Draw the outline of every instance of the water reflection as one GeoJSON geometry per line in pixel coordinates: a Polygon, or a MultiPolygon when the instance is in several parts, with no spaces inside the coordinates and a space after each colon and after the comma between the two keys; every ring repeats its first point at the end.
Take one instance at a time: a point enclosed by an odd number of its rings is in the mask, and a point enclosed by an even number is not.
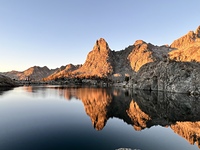
{"type": "Polygon", "coordinates": [[[2,95],[7,91],[13,90],[13,88],[11,87],[0,87],[0,95],[2,95]]]}
{"type": "MultiPolygon", "coordinates": [[[[138,103],[133,106],[129,108],[132,109],[137,108],[138,105],[140,110],[141,109],[143,113],[141,113],[135,118],[141,118],[138,120],[143,120],[141,124],[139,121],[139,126],[143,127],[147,127],[149,128],[152,126],[158,125],[163,126],[168,126],[176,133],[183,137],[187,140],[192,144],[196,143],[200,149],[200,108],[199,104],[200,102],[200,98],[198,97],[192,97],[185,94],[166,93],[158,92],[146,92],[138,91],[137,93],[133,94],[133,99],[138,103]]],[[[133,110],[131,114],[133,114],[137,111],[133,110]]]]}
{"type": "Polygon", "coordinates": [[[200,148],[200,107],[199,105],[200,101],[200,97],[192,97],[184,94],[180,94],[156,92],[150,92],[125,90],[117,89],[95,88],[76,88],[54,87],[26,87],[25,89],[29,92],[36,93],[42,89],[44,95],[46,96],[49,94],[47,89],[51,90],[56,91],[58,95],[64,97],[68,100],[75,98],[82,101],[86,114],[90,117],[92,124],[96,130],[102,130],[106,124],[109,119],[114,117],[118,118],[122,120],[128,124],[133,126],[134,129],[138,131],[158,125],[165,127],[170,127],[174,132],[188,140],[192,144],[196,143],[200,148]]]}

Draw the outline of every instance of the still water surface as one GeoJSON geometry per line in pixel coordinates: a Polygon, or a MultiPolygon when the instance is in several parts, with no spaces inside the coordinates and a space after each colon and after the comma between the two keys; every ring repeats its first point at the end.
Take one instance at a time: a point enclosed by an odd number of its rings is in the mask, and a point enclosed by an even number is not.
{"type": "Polygon", "coordinates": [[[50,86],[32,86],[27,87],[20,87],[12,89],[0,89],[0,150],[49,150],[53,149],[60,150],[77,150],[81,149],[96,150],[113,150],[121,148],[127,148],[145,150],[195,150],[199,149],[200,135],[200,99],[195,97],[188,97],[187,95],[159,93],[152,93],[136,92],[128,90],[99,88],[70,88],[50,86]]]}

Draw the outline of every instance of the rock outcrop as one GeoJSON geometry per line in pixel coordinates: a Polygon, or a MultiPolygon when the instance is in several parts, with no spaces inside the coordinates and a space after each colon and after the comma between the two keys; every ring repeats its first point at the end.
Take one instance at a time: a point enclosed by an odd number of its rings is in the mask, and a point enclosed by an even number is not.
{"type": "Polygon", "coordinates": [[[176,40],[170,45],[170,47],[178,49],[179,48],[185,47],[189,46],[189,45],[194,43],[196,39],[197,38],[195,33],[193,31],[189,31],[187,34],[176,40]]]}
{"type": "Polygon", "coordinates": [[[185,62],[185,61],[189,62],[191,61],[200,62],[200,26],[196,29],[195,33],[194,31],[190,31],[189,33],[178,39],[174,41],[171,45],[171,46],[174,50],[173,51],[169,53],[169,58],[178,61],[185,62]]]}
{"type": "Polygon", "coordinates": [[[200,25],[195,32],[191,31],[187,34],[173,42],[168,50],[162,51],[160,46],[158,49],[165,53],[161,54],[166,58],[164,60],[160,59],[148,61],[152,63],[145,63],[139,70],[133,77],[133,79],[130,84],[133,88],[147,90],[155,90],[173,92],[185,93],[189,93],[193,95],[196,94],[200,94],[200,89],[197,85],[200,83],[200,79],[198,74],[200,73],[200,63],[199,65],[200,59],[200,40],[199,36],[200,32],[200,25]]]}
{"type": "Polygon", "coordinates": [[[200,76],[199,78],[200,70],[200,65],[199,63],[191,62],[186,62],[166,61],[168,62],[160,61],[156,61],[158,62],[153,62],[145,65],[141,67],[136,76],[132,79],[131,84],[131,86],[132,84],[134,89],[153,90],[165,91],[172,92],[185,93],[196,94],[200,94],[200,87],[199,89],[198,85],[200,82],[200,76]]]}
{"type": "Polygon", "coordinates": [[[111,57],[112,59],[112,54],[107,42],[102,38],[98,40],[97,40],[95,45],[94,46],[92,51],[87,55],[87,59],[86,60],[82,67],[74,71],[73,74],[75,74],[75,76],[82,77],[93,76],[104,77],[109,75],[113,73],[112,62],[111,57]]]}
{"type": "Polygon", "coordinates": [[[141,40],[139,40],[134,43],[134,47],[132,51],[129,55],[128,58],[130,62],[131,66],[132,69],[137,72],[143,65],[148,63],[151,62],[158,61],[162,60],[166,58],[169,51],[171,51],[171,48],[167,46],[155,46],[150,43],[147,44],[147,43],[141,40]]]}
{"type": "Polygon", "coordinates": [[[13,87],[17,86],[17,83],[10,78],[0,74],[0,87],[13,87]]]}

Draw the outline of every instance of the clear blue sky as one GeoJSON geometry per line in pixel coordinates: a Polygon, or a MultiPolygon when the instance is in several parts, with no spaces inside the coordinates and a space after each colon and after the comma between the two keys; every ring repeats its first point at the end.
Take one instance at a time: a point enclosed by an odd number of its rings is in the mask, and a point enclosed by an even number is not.
{"type": "Polygon", "coordinates": [[[40,66],[46,66],[50,68],[54,68],[71,63],[74,64],[83,64],[87,56],[88,52],[92,50],[96,40],[102,37],[107,41],[112,50],[119,50],[123,49],[129,45],[133,44],[136,40],[141,39],[145,41],[156,45],[171,44],[173,40],[174,40],[185,34],[191,30],[195,30],[200,24],[200,0],[169,0],[167,1],[161,0],[79,0],[0,0],[0,72],[15,70],[22,71],[35,65],[40,66]]]}

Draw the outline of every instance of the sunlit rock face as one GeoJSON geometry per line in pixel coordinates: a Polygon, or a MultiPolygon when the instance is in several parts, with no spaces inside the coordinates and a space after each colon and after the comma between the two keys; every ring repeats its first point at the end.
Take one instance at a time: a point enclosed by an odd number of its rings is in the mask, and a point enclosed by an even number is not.
{"type": "Polygon", "coordinates": [[[196,143],[200,149],[200,122],[178,122],[175,124],[170,126],[174,131],[176,133],[183,137],[191,143],[189,144],[194,144],[196,143]]]}
{"type": "Polygon", "coordinates": [[[132,69],[137,72],[143,65],[148,63],[151,62],[162,60],[166,57],[169,51],[171,51],[171,48],[167,46],[155,46],[150,43],[147,44],[147,43],[141,40],[137,40],[134,44],[134,47],[132,51],[129,55],[128,58],[130,62],[132,69]]]}
{"type": "Polygon", "coordinates": [[[178,61],[193,61],[200,62],[200,26],[196,29],[195,33],[194,31],[190,31],[189,33],[178,39],[174,41],[171,45],[172,49],[173,47],[174,49],[173,51],[169,53],[169,58],[178,61]]]}
{"type": "Polygon", "coordinates": [[[83,74],[81,75],[86,75],[103,77],[103,76],[107,77],[112,75],[117,74],[124,76],[127,74],[127,75],[131,75],[139,70],[141,66],[145,65],[144,64],[158,60],[162,60],[167,56],[168,52],[172,50],[170,47],[166,46],[155,46],[149,43],[148,44],[145,42],[141,40],[137,40],[134,44],[129,46],[123,50],[118,51],[114,51],[110,49],[107,42],[102,38],[101,38],[95,42],[97,43],[93,46],[93,50],[89,53],[85,62],[81,68],[73,72],[74,73],[78,75],[83,74]]]}
{"type": "Polygon", "coordinates": [[[93,49],[88,53],[88,54],[84,64],[72,70],[62,70],[58,72],[55,73],[47,78],[45,79],[49,80],[53,80],[53,79],[61,77],[61,76],[66,77],[78,77],[82,78],[99,77],[104,77],[108,78],[112,80],[117,80],[124,81],[125,76],[130,76],[132,75],[140,69],[140,67],[147,63],[166,59],[168,52],[172,50],[169,46],[154,46],[153,44],[147,43],[141,40],[137,40],[133,45],[129,45],[128,47],[123,50],[115,51],[116,50],[111,50],[108,44],[105,39],[101,38],[95,42],[93,49]],[[117,77],[116,79],[116,75],[118,75],[117,77]]]}
{"type": "Polygon", "coordinates": [[[73,72],[77,76],[94,76],[103,77],[113,73],[113,70],[111,62],[112,54],[107,42],[102,38],[98,39],[100,40],[97,40],[92,50],[92,51],[88,52],[90,53],[88,54],[85,62],[81,68],[73,72]]]}
{"type": "Polygon", "coordinates": [[[189,31],[187,34],[174,41],[170,46],[173,48],[178,48],[185,47],[189,46],[189,45],[194,43],[196,38],[196,34],[192,31],[189,31]]]}

